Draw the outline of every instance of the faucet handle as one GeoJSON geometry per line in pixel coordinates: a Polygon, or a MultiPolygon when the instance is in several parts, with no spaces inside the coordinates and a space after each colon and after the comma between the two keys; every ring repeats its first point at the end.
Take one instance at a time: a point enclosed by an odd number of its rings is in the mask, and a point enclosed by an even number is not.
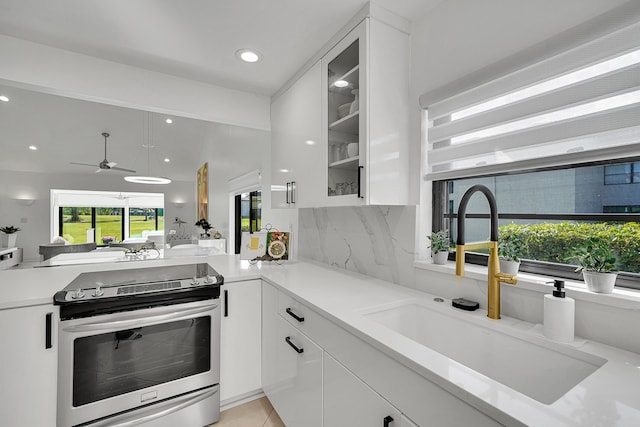
{"type": "Polygon", "coordinates": [[[496,275],[497,280],[502,283],[506,283],[508,284],[515,285],[517,284],[517,280],[516,275],[514,275],[498,272],[496,275]]]}

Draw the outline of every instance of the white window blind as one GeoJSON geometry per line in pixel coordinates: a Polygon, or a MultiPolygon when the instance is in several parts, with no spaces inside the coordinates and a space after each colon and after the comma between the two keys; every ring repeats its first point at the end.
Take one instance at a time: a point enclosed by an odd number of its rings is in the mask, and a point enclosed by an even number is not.
{"type": "Polygon", "coordinates": [[[428,129],[427,180],[449,179],[582,162],[640,156],[640,22],[631,25],[473,88],[438,100],[427,105],[428,129]]]}

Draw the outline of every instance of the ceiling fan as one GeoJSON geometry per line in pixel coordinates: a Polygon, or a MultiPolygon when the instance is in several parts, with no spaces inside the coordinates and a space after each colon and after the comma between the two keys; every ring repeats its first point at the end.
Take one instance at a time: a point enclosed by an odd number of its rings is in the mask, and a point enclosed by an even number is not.
{"type": "Polygon", "coordinates": [[[108,133],[103,131],[102,135],[105,139],[104,143],[104,147],[105,155],[104,160],[97,164],[91,164],[71,162],[71,164],[77,165],[97,167],[96,173],[100,172],[104,170],[111,170],[127,172],[132,173],[136,173],[136,171],[134,170],[124,168],[116,167],[117,163],[115,162],[111,162],[107,160],[107,138],[111,135],[108,133]]]}

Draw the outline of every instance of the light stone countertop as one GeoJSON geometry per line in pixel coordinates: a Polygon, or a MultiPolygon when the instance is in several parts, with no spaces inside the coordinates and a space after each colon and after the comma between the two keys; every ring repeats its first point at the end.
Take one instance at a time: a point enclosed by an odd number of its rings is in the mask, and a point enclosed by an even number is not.
{"type": "MultiPolygon", "coordinates": [[[[301,301],[315,311],[404,365],[505,425],[553,426],[640,426],[640,355],[578,338],[568,348],[607,359],[605,364],[552,404],[543,404],[376,323],[362,314],[377,308],[383,308],[410,302],[434,304],[432,295],[359,274],[308,262],[290,262],[282,265],[264,263],[250,264],[230,254],[204,257],[185,257],[135,262],[0,271],[0,310],[30,305],[50,304],[54,293],[61,289],[83,271],[113,270],[201,262],[207,262],[225,277],[225,283],[261,278],[301,301]]],[[[444,301],[436,310],[448,310],[447,315],[459,317],[497,331],[507,331],[532,341],[547,340],[542,335],[540,326],[506,317],[498,321],[488,320],[484,311],[466,312],[449,308],[450,301],[444,301]]],[[[522,360],[522,369],[527,370],[527,360],[522,360]]],[[[564,345],[548,342],[555,346],[564,345]]]]}

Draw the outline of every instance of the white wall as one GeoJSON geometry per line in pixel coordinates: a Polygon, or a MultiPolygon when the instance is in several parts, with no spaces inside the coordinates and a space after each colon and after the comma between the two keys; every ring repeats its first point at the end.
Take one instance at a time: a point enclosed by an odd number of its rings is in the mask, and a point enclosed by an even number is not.
{"type": "Polygon", "coordinates": [[[186,230],[195,232],[195,227],[191,226],[195,223],[195,177],[193,182],[175,181],[165,186],[154,186],[126,183],[120,175],[109,175],[48,174],[6,171],[0,171],[0,204],[0,226],[14,225],[22,229],[18,235],[17,245],[23,248],[24,261],[39,261],[38,244],[50,243],[50,189],[97,190],[109,191],[160,192],[165,193],[165,229],[175,228],[173,220],[177,216],[187,221],[186,230]],[[14,199],[29,198],[37,200],[30,206],[23,206],[14,199]],[[183,207],[177,208],[171,203],[180,200],[186,203],[183,207]]]}
{"type": "MultiPolygon", "coordinates": [[[[225,237],[229,237],[229,180],[254,170],[261,170],[263,178],[265,175],[264,171],[270,171],[270,132],[241,127],[217,124],[212,124],[212,130],[209,134],[201,155],[202,163],[208,162],[209,184],[209,223],[225,237]]],[[[263,192],[269,188],[264,187],[263,192]]]]}

